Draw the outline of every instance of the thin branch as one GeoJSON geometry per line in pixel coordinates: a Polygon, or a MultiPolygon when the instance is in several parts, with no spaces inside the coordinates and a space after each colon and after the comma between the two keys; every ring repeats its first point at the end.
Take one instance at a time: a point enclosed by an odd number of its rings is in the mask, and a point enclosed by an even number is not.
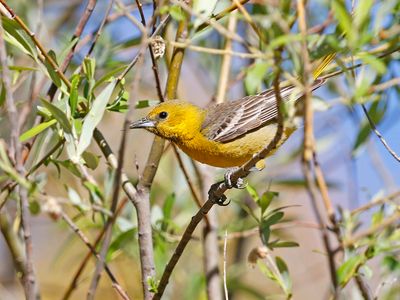
{"type": "Polygon", "coordinates": [[[87,299],[94,299],[95,294],[103,267],[105,263],[105,259],[112,237],[112,229],[114,222],[114,216],[117,208],[120,188],[122,170],[124,161],[124,157],[126,141],[126,134],[128,126],[127,120],[124,121],[121,140],[118,155],[118,163],[117,168],[115,172],[115,177],[113,185],[114,187],[110,209],[112,216],[109,217],[105,225],[105,230],[104,239],[101,248],[99,257],[88,293],[87,299]]]}
{"type": "Polygon", "coordinates": [[[224,289],[225,299],[228,300],[229,298],[228,294],[227,281],[227,271],[226,267],[227,263],[227,243],[228,237],[227,230],[225,230],[223,254],[223,277],[224,289]]]}
{"type": "MultiPolygon", "coordinates": [[[[99,260],[97,261],[102,261],[100,256],[92,245],[88,239],[74,222],[70,219],[68,215],[61,211],[60,217],[61,215],[61,217],[68,225],[78,236],[84,243],[89,249],[92,254],[99,260]]],[[[107,274],[112,282],[113,286],[123,299],[128,300],[130,299],[126,292],[124,291],[117,281],[115,277],[104,260],[103,259],[102,263],[105,270],[107,274]]]]}
{"type": "Polygon", "coordinates": [[[367,118],[370,125],[371,129],[376,135],[386,149],[392,156],[393,158],[399,162],[400,162],[400,156],[396,154],[394,150],[390,147],[380,132],[376,127],[375,123],[374,122],[369,115],[368,111],[365,106],[364,104],[361,104],[363,111],[367,118]]]}
{"type": "Polygon", "coordinates": [[[4,212],[0,212],[0,230],[11,254],[15,268],[20,275],[21,284],[24,285],[24,279],[27,273],[25,256],[23,247],[17,233],[13,229],[10,222],[8,215],[4,212]]]}
{"type": "MultiPolygon", "coordinates": [[[[230,14],[230,13],[238,8],[237,3],[236,1],[236,3],[232,3],[231,6],[228,7],[213,17],[214,20],[217,21],[230,14]]],[[[198,32],[204,29],[210,25],[209,22],[205,21],[198,27],[196,31],[198,32]]],[[[242,5],[250,1],[248,0],[241,0],[237,2],[242,5]]]]}
{"type": "MultiPolygon", "coordinates": [[[[89,250],[80,264],[73,278],[63,296],[62,299],[65,300],[69,299],[74,289],[77,287],[79,279],[89,260],[92,255],[92,253],[89,248],[89,250]]],[[[126,204],[128,200],[126,196],[121,202],[114,215],[112,215],[113,220],[111,221],[115,222],[115,221],[118,215],[119,216],[126,204]]],[[[96,249],[103,237],[107,228],[103,227],[101,232],[97,236],[93,245],[93,248],[96,249]]]]}
{"type": "MultiPolygon", "coordinates": [[[[232,40],[228,37],[225,42],[224,50],[227,52],[223,57],[220,73],[218,85],[218,89],[216,97],[216,103],[221,103],[225,100],[230,71],[231,66],[232,56],[229,52],[232,51],[232,40]]],[[[237,20],[237,16],[234,14],[230,14],[228,22],[228,30],[232,32],[236,30],[237,20]]]]}
{"type": "Polygon", "coordinates": [[[96,30],[96,34],[88,51],[86,55],[88,57],[91,55],[103,30],[104,27],[107,22],[114,3],[114,0],[110,0],[107,8],[103,18],[98,29],[96,30]]]}
{"type": "Polygon", "coordinates": [[[371,201],[366,204],[355,209],[351,211],[351,215],[353,216],[369,209],[382,204],[393,201],[394,200],[399,197],[400,197],[400,191],[397,191],[387,196],[379,198],[371,201]]]}
{"type": "Polygon", "coordinates": [[[347,248],[353,246],[362,239],[379,232],[394,224],[399,225],[400,215],[400,211],[396,211],[392,216],[386,218],[380,223],[376,225],[369,228],[353,237],[347,238],[349,239],[344,240],[342,244],[343,248],[347,248]]]}
{"type": "MultiPolygon", "coordinates": [[[[12,159],[13,159],[16,165],[16,169],[20,176],[24,176],[25,172],[22,156],[22,145],[19,140],[20,130],[18,120],[18,114],[17,110],[11,89],[12,85],[11,78],[7,62],[7,58],[2,21],[0,19],[0,62],[2,79],[6,93],[6,101],[9,120],[11,125],[10,142],[10,149],[13,155],[12,159]]],[[[20,199],[21,220],[23,232],[26,259],[25,262],[25,268],[26,272],[24,278],[24,283],[25,297],[29,300],[31,300],[40,298],[39,291],[36,283],[36,279],[33,266],[32,244],[30,224],[28,218],[29,213],[28,190],[23,186],[18,186],[17,189],[20,199]]]]}
{"type": "Polygon", "coordinates": [[[297,3],[298,18],[299,26],[302,37],[301,49],[303,65],[304,66],[303,71],[304,99],[304,128],[303,171],[307,185],[307,189],[315,215],[320,226],[324,228],[321,232],[324,245],[327,253],[331,280],[336,295],[337,286],[338,286],[336,275],[336,268],[334,260],[334,254],[331,248],[329,237],[324,225],[323,219],[318,209],[316,200],[317,190],[312,175],[311,164],[314,163],[317,181],[329,215],[333,220],[333,211],[327,191],[326,184],[316,158],[315,147],[315,142],[313,130],[313,112],[311,100],[311,90],[310,85],[312,70],[308,51],[306,38],[307,36],[306,13],[304,0],[298,0],[297,3]]]}

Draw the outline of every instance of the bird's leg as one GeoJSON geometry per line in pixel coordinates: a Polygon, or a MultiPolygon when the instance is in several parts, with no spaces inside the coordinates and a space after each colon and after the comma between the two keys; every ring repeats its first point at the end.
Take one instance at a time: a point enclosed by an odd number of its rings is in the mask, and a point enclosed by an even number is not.
{"type": "Polygon", "coordinates": [[[228,168],[224,175],[224,182],[227,188],[230,189],[232,188],[243,189],[247,186],[247,182],[242,178],[240,178],[240,177],[235,180],[233,180],[232,176],[234,172],[235,172],[240,168],[237,167],[233,168],[228,168]]]}

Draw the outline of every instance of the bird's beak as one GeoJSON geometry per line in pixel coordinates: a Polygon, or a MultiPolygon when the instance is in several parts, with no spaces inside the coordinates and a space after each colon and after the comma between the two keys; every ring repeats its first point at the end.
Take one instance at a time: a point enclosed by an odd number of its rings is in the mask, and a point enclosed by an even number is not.
{"type": "Polygon", "coordinates": [[[130,129],[145,128],[154,128],[155,126],[155,122],[146,118],[142,118],[142,119],[135,121],[131,123],[130,123],[129,127],[130,129]]]}

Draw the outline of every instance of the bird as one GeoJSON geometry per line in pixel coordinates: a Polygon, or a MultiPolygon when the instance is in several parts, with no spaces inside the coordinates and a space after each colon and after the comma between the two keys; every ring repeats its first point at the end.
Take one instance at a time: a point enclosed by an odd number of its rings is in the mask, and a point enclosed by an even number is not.
{"type": "MultiPolygon", "coordinates": [[[[205,164],[222,168],[234,168],[242,165],[269,144],[274,137],[278,126],[277,122],[278,112],[276,102],[276,97],[274,89],[270,88],[256,95],[251,95],[232,101],[215,104],[205,108],[201,108],[189,102],[180,100],[169,100],[156,105],[145,117],[130,123],[128,128],[135,129],[142,128],[174,143],[184,152],[193,159],[205,164]]],[[[295,103],[302,99],[305,92],[294,85],[287,85],[280,88],[280,94],[283,103],[291,102],[295,103]]],[[[324,84],[326,80],[317,78],[333,59],[334,55],[328,55],[322,62],[313,74],[314,80],[311,85],[311,90],[315,90],[324,84]]],[[[284,126],[283,135],[276,149],[284,143],[298,127],[292,123],[284,126]]],[[[268,154],[272,155],[275,151],[268,154]]]]}

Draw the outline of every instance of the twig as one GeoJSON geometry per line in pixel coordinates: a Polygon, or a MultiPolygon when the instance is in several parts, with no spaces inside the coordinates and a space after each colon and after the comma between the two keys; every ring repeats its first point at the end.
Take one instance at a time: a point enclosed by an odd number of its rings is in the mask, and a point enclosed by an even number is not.
{"type": "MultiPolygon", "coordinates": [[[[64,300],[68,300],[71,295],[74,289],[77,287],[78,281],[90,258],[92,254],[92,253],[89,248],[89,250],[82,261],[77,270],[74,276],[67,289],[62,298],[64,300]]],[[[123,201],[122,200],[114,215],[112,215],[113,220],[111,221],[115,222],[117,216],[119,215],[126,204],[128,199],[125,197],[123,201]]],[[[102,239],[105,233],[106,229],[104,226],[102,230],[97,236],[93,245],[94,250],[98,245],[102,239]]]]}
{"type": "Polygon", "coordinates": [[[375,206],[383,204],[387,202],[390,202],[400,196],[400,191],[397,191],[388,196],[379,198],[380,199],[373,200],[364,205],[357,208],[351,211],[351,215],[353,216],[364,211],[369,209],[375,206]]]}
{"type": "MultiPolygon", "coordinates": [[[[228,7],[213,17],[214,20],[217,21],[229,14],[231,12],[237,9],[237,3],[232,3],[231,6],[228,7]]],[[[209,26],[209,24],[206,20],[206,22],[204,22],[197,28],[197,32],[202,30],[209,26]]],[[[242,5],[250,1],[248,0],[239,0],[241,1],[237,1],[242,5]]]]}
{"type": "MultiPolygon", "coordinates": [[[[230,71],[232,56],[229,52],[232,51],[232,41],[230,38],[226,38],[224,50],[228,52],[224,54],[221,67],[219,80],[218,85],[218,89],[216,97],[216,103],[221,103],[225,100],[230,71]]],[[[228,27],[227,27],[229,31],[236,31],[237,19],[236,14],[230,14],[228,22],[228,27]]]]}
{"type": "Polygon", "coordinates": [[[367,283],[362,274],[358,273],[355,277],[355,280],[359,289],[364,300],[371,300],[373,299],[372,292],[370,289],[370,288],[367,283]]]}
{"type": "Polygon", "coordinates": [[[303,72],[304,96],[304,135],[303,164],[303,172],[306,179],[307,189],[315,215],[319,224],[323,229],[321,232],[324,245],[328,255],[328,259],[331,281],[333,285],[335,293],[334,296],[335,298],[337,287],[336,268],[334,260],[334,254],[331,248],[327,230],[325,229],[323,220],[317,206],[316,199],[317,189],[312,176],[311,165],[313,161],[316,168],[316,175],[318,183],[320,189],[326,206],[329,213],[333,216],[332,210],[327,192],[326,184],[321,171],[317,164],[315,149],[315,143],[313,129],[313,112],[311,100],[311,92],[310,83],[312,71],[311,67],[306,38],[307,34],[306,16],[304,0],[298,0],[297,3],[298,19],[300,31],[303,39],[301,45],[302,58],[304,67],[303,72]]]}
{"type": "Polygon", "coordinates": [[[257,58],[266,60],[271,58],[269,54],[270,53],[253,53],[239,52],[225,49],[211,48],[199,46],[191,44],[191,40],[186,39],[178,42],[176,41],[167,41],[168,44],[175,47],[181,48],[185,48],[190,50],[213,55],[229,55],[245,59],[246,58],[251,59],[255,59],[257,58]]]}
{"type": "Polygon", "coordinates": [[[43,63],[47,61],[56,73],[69,89],[71,88],[71,84],[52,58],[46,51],[42,45],[36,37],[34,32],[30,31],[30,30],[18,15],[16,15],[12,9],[8,6],[4,0],[0,0],[0,2],[10,15],[12,19],[14,19],[21,27],[30,37],[39,50],[41,55],[45,58],[43,59],[39,54],[39,58],[43,63]]]}
{"type": "Polygon", "coordinates": [[[126,141],[126,134],[128,126],[128,122],[125,117],[125,121],[123,125],[122,135],[118,155],[118,163],[117,168],[115,172],[115,177],[113,185],[114,187],[110,209],[113,216],[109,217],[105,225],[105,230],[104,239],[101,248],[98,262],[97,262],[95,270],[90,287],[88,291],[88,295],[87,299],[90,300],[94,299],[95,294],[103,267],[108,249],[111,242],[112,236],[112,227],[114,223],[114,216],[117,208],[120,188],[122,170],[124,161],[124,157],[126,141]]]}
{"type": "Polygon", "coordinates": [[[17,273],[21,274],[20,278],[22,286],[24,284],[24,279],[26,276],[27,272],[26,268],[26,264],[24,250],[18,237],[18,235],[13,229],[10,222],[8,215],[4,212],[0,212],[0,230],[3,235],[4,239],[7,244],[9,250],[13,259],[13,262],[17,273]]]}
{"type": "Polygon", "coordinates": [[[376,135],[383,145],[392,156],[393,158],[399,162],[400,162],[400,156],[398,156],[395,152],[388,144],[382,135],[378,130],[375,125],[374,122],[369,115],[367,110],[364,104],[361,104],[363,111],[367,118],[370,125],[371,129],[376,135]]]}
{"type": "MultiPolygon", "coordinates": [[[[88,239],[74,222],[70,219],[68,215],[61,211],[60,216],[78,236],[90,250],[93,255],[100,261],[101,261],[101,257],[100,256],[92,245],[88,239]]],[[[130,299],[126,292],[124,291],[117,281],[115,277],[104,260],[103,259],[102,263],[105,270],[110,279],[111,279],[113,286],[123,299],[128,300],[130,299]]]]}
{"type": "MultiPolygon", "coordinates": [[[[208,222],[203,224],[202,236],[203,258],[204,271],[206,282],[206,287],[207,299],[223,300],[221,276],[220,267],[220,259],[221,255],[218,240],[218,218],[216,210],[212,210],[207,214],[208,222]]],[[[202,181],[201,187],[204,199],[207,198],[209,188],[212,184],[214,179],[213,177],[213,173],[208,166],[200,166],[201,175],[200,177],[202,181]]]]}
{"type": "Polygon", "coordinates": [[[224,257],[223,264],[223,279],[224,287],[225,299],[228,300],[229,298],[228,294],[227,281],[227,273],[226,269],[227,259],[227,241],[228,237],[227,230],[225,230],[224,242],[224,246],[223,257],[224,257]]]}
{"type": "Polygon", "coordinates": [[[400,219],[400,212],[399,210],[396,212],[391,216],[387,218],[386,218],[380,223],[374,226],[369,228],[353,237],[347,238],[349,239],[344,240],[342,244],[343,248],[347,248],[352,246],[362,239],[385,229],[390,225],[398,223],[400,219]]]}
{"type": "Polygon", "coordinates": [[[86,57],[89,57],[92,53],[105,25],[107,23],[108,17],[110,13],[114,3],[114,0],[110,0],[107,8],[103,18],[98,29],[97,28],[96,33],[91,45],[86,55],[86,57]]]}
{"type": "MultiPolygon", "coordinates": [[[[16,169],[20,176],[24,176],[25,172],[22,157],[22,145],[19,140],[20,130],[18,120],[18,114],[11,89],[12,86],[11,79],[7,62],[7,56],[4,39],[4,34],[2,22],[0,19],[0,61],[1,71],[4,87],[6,91],[6,101],[9,120],[11,125],[10,142],[10,149],[13,155],[13,159],[16,165],[16,169]]],[[[23,232],[26,259],[25,262],[26,266],[25,267],[26,272],[24,278],[24,283],[25,297],[29,300],[37,299],[40,298],[33,266],[32,243],[30,227],[28,219],[29,212],[28,191],[24,186],[17,186],[20,198],[21,220],[23,232]]]]}

